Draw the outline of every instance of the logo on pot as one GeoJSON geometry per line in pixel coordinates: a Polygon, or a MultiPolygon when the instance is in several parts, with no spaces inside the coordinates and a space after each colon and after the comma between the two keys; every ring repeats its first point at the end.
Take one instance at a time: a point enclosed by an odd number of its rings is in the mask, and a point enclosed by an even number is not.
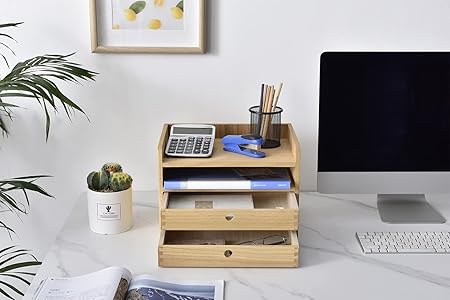
{"type": "Polygon", "coordinates": [[[121,207],[120,203],[112,204],[105,204],[97,203],[97,219],[100,220],[108,221],[119,220],[121,219],[121,207]]]}

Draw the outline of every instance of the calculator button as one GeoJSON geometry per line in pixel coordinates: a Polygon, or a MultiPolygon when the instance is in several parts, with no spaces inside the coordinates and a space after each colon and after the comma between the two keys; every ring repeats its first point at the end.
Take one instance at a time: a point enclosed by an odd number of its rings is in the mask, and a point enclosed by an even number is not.
{"type": "Polygon", "coordinates": [[[187,150],[183,153],[188,154],[192,154],[192,150],[187,150]]]}
{"type": "Polygon", "coordinates": [[[168,153],[174,153],[176,151],[172,150],[169,150],[168,153]]]}
{"type": "Polygon", "coordinates": [[[207,150],[202,150],[203,155],[204,154],[208,154],[210,152],[207,150]]]}
{"type": "Polygon", "coordinates": [[[200,152],[200,150],[197,150],[197,149],[193,151],[195,155],[196,154],[199,154],[200,152]]]}

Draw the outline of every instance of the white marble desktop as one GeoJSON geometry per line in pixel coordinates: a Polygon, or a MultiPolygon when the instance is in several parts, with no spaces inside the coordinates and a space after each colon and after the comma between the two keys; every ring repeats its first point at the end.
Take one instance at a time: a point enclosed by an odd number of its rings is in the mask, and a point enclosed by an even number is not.
{"type": "MultiPolygon", "coordinates": [[[[49,252],[33,281],[25,298],[30,299],[39,282],[48,276],[76,276],[114,265],[128,267],[133,274],[151,274],[163,280],[178,279],[206,280],[225,279],[225,299],[406,299],[450,299],[450,254],[387,254],[367,255],[363,254],[355,238],[355,231],[450,231],[449,223],[442,225],[392,225],[381,223],[377,212],[375,195],[333,196],[314,193],[301,193],[300,268],[291,269],[247,268],[159,268],[157,264],[157,245],[159,238],[159,231],[156,192],[134,192],[134,227],[128,232],[117,235],[100,235],[90,232],[88,225],[87,209],[85,196],[80,199],[49,252]]],[[[450,195],[433,195],[426,198],[450,221],[450,195]]]]}

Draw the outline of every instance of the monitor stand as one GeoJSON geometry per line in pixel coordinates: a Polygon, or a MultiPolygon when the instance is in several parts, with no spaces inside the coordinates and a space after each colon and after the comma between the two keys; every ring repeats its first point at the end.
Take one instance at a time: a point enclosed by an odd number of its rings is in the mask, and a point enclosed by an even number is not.
{"type": "Polygon", "coordinates": [[[382,221],[386,223],[401,224],[424,223],[444,223],[446,222],[445,218],[426,201],[424,194],[378,194],[378,199],[377,203],[380,216],[382,221]]]}

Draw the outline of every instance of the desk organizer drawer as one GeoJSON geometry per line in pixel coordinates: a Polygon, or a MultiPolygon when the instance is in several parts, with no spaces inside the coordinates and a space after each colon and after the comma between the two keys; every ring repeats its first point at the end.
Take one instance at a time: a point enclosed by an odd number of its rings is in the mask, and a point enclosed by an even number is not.
{"type": "Polygon", "coordinates": [[[254,208],[250,209],[197,208],[179,209],[168,208],[173,193],[164,193],[162,201],[162,208],[160,212],[161,229],[166,230],[298,230],[299,217],[299,209],[295,193],[285,192],[277,193],[252,193],[254,208]]]}
{"type": "Polygon", "coordinates": [[[297,232],[293,231],[175,231],[166,231],[162,230],[161,235],[158,252],[159,258],[159,266],[164,267],[298,267],[299,247],[297,232]],[[261,244],[264,238],[264,243],[276,243],[285,239],[286,244],[261,244]]]}

